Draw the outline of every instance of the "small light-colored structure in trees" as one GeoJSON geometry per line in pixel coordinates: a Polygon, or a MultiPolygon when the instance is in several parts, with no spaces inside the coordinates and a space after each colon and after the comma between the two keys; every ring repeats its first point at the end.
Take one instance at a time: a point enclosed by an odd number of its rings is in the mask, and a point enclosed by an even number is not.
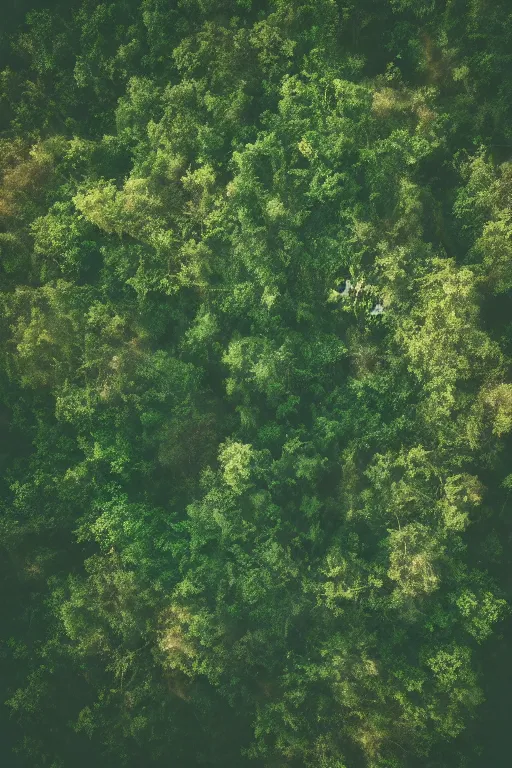
{"type": "Polygon", "coordinates": [[[338,285],[336,289],[337,293],[342,297],[347,297],[352,289],[352,285],[350,280],[346,278],[346,280],[338,285]]]}
{"type": "Polygon", "coordinates": [[[382,304],[378,302],[370,312],[370,315],[375,316],[380,315],[384,313],[384,308],[382,304]]]}

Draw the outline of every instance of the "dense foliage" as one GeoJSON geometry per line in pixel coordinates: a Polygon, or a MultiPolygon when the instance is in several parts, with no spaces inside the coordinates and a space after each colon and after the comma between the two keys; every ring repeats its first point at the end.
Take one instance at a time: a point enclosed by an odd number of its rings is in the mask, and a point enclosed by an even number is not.
{"type": "Polygon", "coordinates": [[[511,612],[512,394],[512,6],[505,0],[63,0],[17,0],[6,5],[0,37],[0,463],[2,765],[15,768],[212,766],[218,768],[453,768],[509,765],[511,612]]]}

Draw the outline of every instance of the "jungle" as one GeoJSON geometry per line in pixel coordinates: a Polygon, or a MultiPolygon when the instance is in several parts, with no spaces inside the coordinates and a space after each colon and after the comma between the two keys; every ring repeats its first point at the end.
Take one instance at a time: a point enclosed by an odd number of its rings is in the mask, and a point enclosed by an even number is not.
{"type": "Polygon", "coordinates": [[[7,768],[504,768],[510,766],[512,711],[512,8],[507,0],[10,0],[1,8],[0,51],[0,765],[7,768]]]}

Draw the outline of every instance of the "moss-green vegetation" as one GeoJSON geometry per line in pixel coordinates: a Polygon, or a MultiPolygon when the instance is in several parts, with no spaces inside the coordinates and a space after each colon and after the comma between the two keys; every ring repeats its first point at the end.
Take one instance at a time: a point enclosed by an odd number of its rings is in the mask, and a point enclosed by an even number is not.
{"type": "Polygon", "coordinates": [[[21,0],[4,10],[0,38],[0,577],[0,679],[2,764],[14,768],[489,768],[508,767],[510,663],[512,432],[512,9],[508,0],[71,0],[52,3],[21,0]]]}

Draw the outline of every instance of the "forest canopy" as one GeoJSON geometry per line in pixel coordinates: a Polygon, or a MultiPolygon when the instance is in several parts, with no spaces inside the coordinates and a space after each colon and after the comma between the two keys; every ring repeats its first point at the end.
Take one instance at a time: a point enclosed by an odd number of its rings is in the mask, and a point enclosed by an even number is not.
{"type": "Polygon", "coordinates": [[[11,0],[3,10],[0,44],[0,735],[5,768],[476,768],[509,766],[511,710],[512,569],[512,8],[507,0],[11,0]]]}

